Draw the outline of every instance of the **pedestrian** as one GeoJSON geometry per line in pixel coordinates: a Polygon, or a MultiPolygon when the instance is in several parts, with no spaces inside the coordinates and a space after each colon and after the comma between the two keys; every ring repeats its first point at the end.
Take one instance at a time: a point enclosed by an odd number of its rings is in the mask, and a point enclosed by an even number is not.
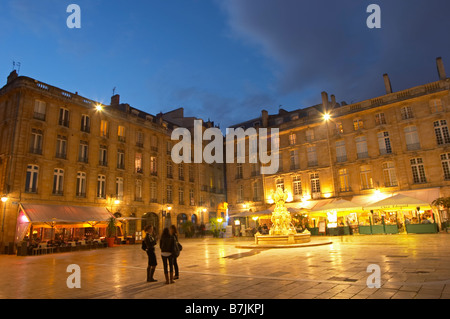
{"type": "MultiPolygon", "coordinates": [[[[181,251],[180,246],[181,248],[181,243],[180,245],[178,240],[178,236],[177,227],[176,229],[175,225],[171,225],[170,228],[170,233],[174,238],[174,245],[176,245],[178,246],[178,250],[181,251]]],[[[177,261],[178,256],[175,254],[173,254],[173,260],[174,272],[175,272],[173,280],[179,279],[179,269],[177,261]]]]}
{"type": "Polygon", "coordinates": [[[165,227],[163,231],[161,236],[160,243],[161,255],[163,263],[164,271],[165,278],[166,280],[165,284],[174,283],[173,276],[173,261],[174,243],[175,245],[174,236],[170,235],[169,228],[165,227]],[[170,275],[170,282],[169,279],[169,273],[170,275]]]}
{"type": "Polygon", "coordinates": [[[148,257],[147,278],[147,282],[156,282],[157,280],[153,278],[157,264],[157,261],[155,253],[155,246],[157,243],[156,238],[154,234],[154,230],[152,225],[147,225],[149,226],[145,227],[146,236],[144,239],[142,248],[146,251],[148,257]]]}
{"type": "Polygon", "coordinates": [[[206,228],[204,223],[202,221],[200,228],[201,233],[201,237],[202,239],[205,235],[205,230],[206,228]]]}

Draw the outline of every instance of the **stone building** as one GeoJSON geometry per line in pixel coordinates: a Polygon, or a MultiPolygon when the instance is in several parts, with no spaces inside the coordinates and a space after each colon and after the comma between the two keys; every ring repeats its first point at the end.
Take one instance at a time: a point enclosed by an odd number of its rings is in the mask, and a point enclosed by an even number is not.
{"type": "Polygon", "coordinates": [[[289,191],[291,207],[310,208],[321,201],[336,198],[356,200],[363,205],[374,196],[403,192],[430,202],[440,196],[450,196],[450,137],[448,128],[450,124],[450,79],[446,77],[442,60],[437,58],[438,81],[396,92],[392,90],[388,74],[384,75],[386,95],[351,104],[338,103],[333,95],[329,98],[326,92],[322,92],[322,104],[290,111],[280,109],[278,113],[269,115],[264,109],[259,117],[234,125],[233,128],[279,128],[279,141],[280,163],[278,173],[270,175],[261,175],[259,165],[248,163],[248,153],[245,163],[227,163],[227,197],[231,214],[254,213],[266,211],[272,206],[271,193],[278,186],[289,191]]]}
{"type": "Polygon", "coordinates": [[[152,115],[120,102],[119,94],[112,96],[110,105],[105,105],[28,77],[18,76],[14,70],[9,76],[6,84],[0,91],[0,188],[7,200],[2,206],[2,243],[14,242],[17,218],[21,204],[33,204],[104,207],[118,216],[143,218],[126,222],[126,234],[133,234],[147,224],[152,223],[161,231],[163,225],[180,224],[188,220],[197,224],[208,222],[210,216],[215,216],[225,199],[223,168],[204,164],[175,164],[171,159],[171,131],[179,125],[180,118],[172,120],[171,113],[152,115]]]}

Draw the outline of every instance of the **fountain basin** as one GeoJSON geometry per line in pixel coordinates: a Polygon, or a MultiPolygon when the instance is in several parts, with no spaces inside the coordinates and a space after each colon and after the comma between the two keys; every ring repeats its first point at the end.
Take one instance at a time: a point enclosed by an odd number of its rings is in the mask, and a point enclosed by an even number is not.
{"type": "Polygon", "coordinates": [[[300,233],[301,234],[279,235],[260,235],[256,234],[255,237],[255,244],[258,245],[290,245],[297,244],[306,243],[311,241],[310,234],[306,234],[300,233]]]}

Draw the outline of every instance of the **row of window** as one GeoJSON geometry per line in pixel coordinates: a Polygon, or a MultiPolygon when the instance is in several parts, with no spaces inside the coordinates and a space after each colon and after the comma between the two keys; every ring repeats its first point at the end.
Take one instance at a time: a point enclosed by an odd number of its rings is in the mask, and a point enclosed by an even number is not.
{"type": "MultiPolygon", "coordinates": [[[[37,193],[37,189],[39,174],[39,166],[30,163],[27,168],[25,188],[25,192],[32,193],[37,193]]],[[[55,168],[53,176],[52,195],[63,195],[64,191],[64,170],[60,168],[55,168]]],[[[87,176],[85,172],[78,172],[76,182],[76,197],[86,197],[87,180],[87,176]]],[[[107,195],[106,192],[106,176],[101,174],[97,175],[97,180],[96,197],[105,199],[107,195]]],[[[124,177],[116,177],[115,186],[115,197],[118,199],[123,199],[124,191],[124,177]]],[[[142,193],[143,189],[141,180],[135,180],[135,201],[142,201],[142,193]]],[[[157,202],[157,182],[150,182],[150,202],[157,202]]],[[[172,189],[173,185],[166,185],[166,203],[173,203],[172,189]]],[[[178,202],[181,206],[185,204],[184,197],[184,187],[178,187],[178,202]]],[[[193,189],[189,189],[189,205],[195,205],[193,189]]]]}
{"type": "MultiPolygon", "coordinates": [[[[46,103],[40,100],[36,100],[34,110],[34,118],[36,119],[45,121],[46,113],[46,103]]],[[[58,120],[58,123],[60,126],[69,127],[69,110],[65,108],[60,108],[58,120]]],[[[89,115],[82,114],[81,119],[81,123],[80,130],[86,133],[90,133],[91,121],[89,115]]],[[[101,120],[100,127],[100,136],[105,138],[109,137],[109,123],[105,120],[101,120]]],[[[125,126],[119,125],[117,131],[117,137],[120,142],[126,142],[125,126]]],[[[141,131],[136,131],[136,145],[143,148],[144,142],[144,133],[141,131]]],[[[156,135],[151,135],[151,149],[157,152],[158,146],[158,141],[156,135]]]]}
{"type": "MultiPolygon", "coordinates": [[[[438,145],[443,145],[450,144],[450,136],[446,120],[434,121],[433,125],[436,141],[438,145]]],[[[416,126],[408,126],[404,128],[406,144],[408,150],[416,150],[420,149],[419,135],[416,126]]],[[[391,154],[393,151],[389,131],[377,132],[379,151],[381,155],[391,154]]],[[[369,158],[368,151],[367,141],[365,136],[359,136],[355,138],[357,154],[358,159],[369,158]]],[[[345,142],[343,139],[335,143],[336,155],[336,162],[343,162],[347,161],[347,154],[345,142]]],[[[315,146],[307,146],[307,152],[308,166],[317,166],[317,155],[315,146]]],[[[297,150],[292,150],[290,153],[290,165],[291,169],[299,169],[299,159],[297,150]]],[[[294,141],[296,139],[292,138],[290,135],[290,141],[294,141]]]]}
{"type": "MultiPolygon", "coordinates": [[[[427,182],[423,160],[422,158],[410,158],[410,164],[413,180],[414,183],[418,184],[427,182]]],[[[382,165],[384,183],[385,187],[393,187],[398,186],[397,176],[394,162],[385,162],[382,165]]],[[[360,182],[361,190],[370,189],[374,189],[374,184],[372,174],[372,169],[370,165],[362,165],[360,168],[360,182]]],[[[345,192],[352,191],[350,184],[350,176],[348,168],[338,169],[338,183],[340,192],[345,192]]],[[[319,173],[310,173],[310,187],[313,198],[320,197],[321,191],[319,173]]],[[[450,180],[450,153],[443,153],[440,157],[444,178],[446,180],[450,180]]],[[[302,182],[300,176],[294,176],[292,180],[292,191],[294,196],[298,196],[302,195],[302,182]]],[[[253,195],[254,201],[260,200],[262,194],[261,191],[261,185],[259,181],[253,182],[253,195]]],[[[237,197],[238,202],[243,201],[244,197],[244,185],[239,185],[237,197]]],[[[275,181],[276,188],[281,188],[284,190],[285,185],[284,178],[277,178],[275,181]]]]}

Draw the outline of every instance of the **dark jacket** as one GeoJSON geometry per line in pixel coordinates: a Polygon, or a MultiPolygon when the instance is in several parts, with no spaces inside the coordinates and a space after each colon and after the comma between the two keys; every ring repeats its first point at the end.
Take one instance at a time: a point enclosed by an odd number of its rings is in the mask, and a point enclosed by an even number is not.
{"type": "Polygon", "coordinates": [[[170,236],[166,237],[162,237],[160,240],[160,246],[161,252],[169,252],[173,253],[174,249],[174,238],[173,236],[170,236]]]}
{"type": "Polygon", "coordinates": [[[147,234],[145,238],[145,242],[147,249],[148,252],[154,252],[155,250],[155,246],[157,243],[155,238],[148,233],[147,234]]]}

